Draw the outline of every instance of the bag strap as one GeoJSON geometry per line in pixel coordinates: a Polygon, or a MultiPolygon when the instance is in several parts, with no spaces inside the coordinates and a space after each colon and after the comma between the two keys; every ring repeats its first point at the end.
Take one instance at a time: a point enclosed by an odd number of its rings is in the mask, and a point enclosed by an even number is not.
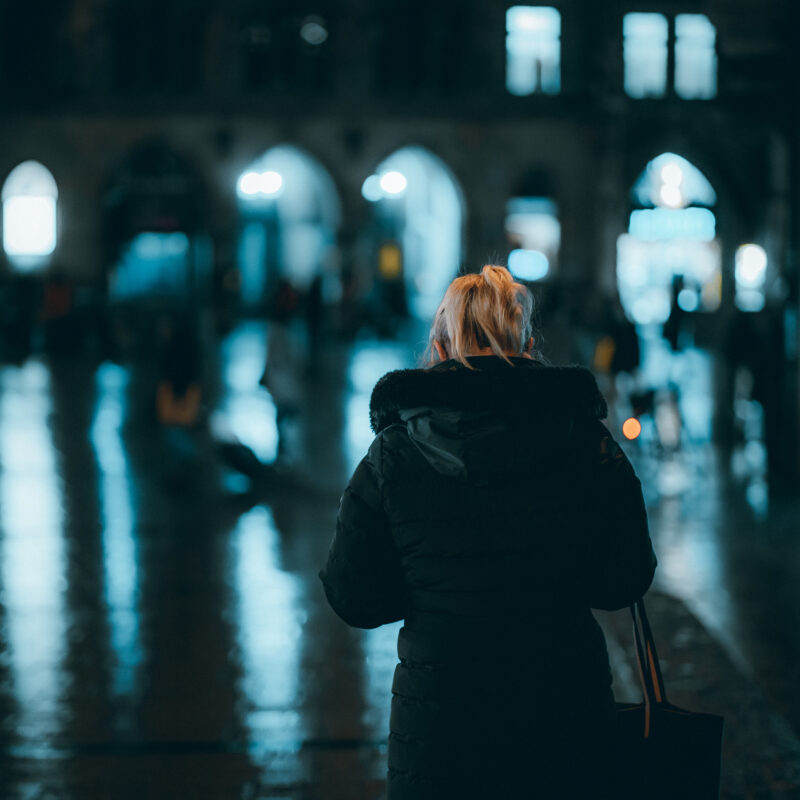
{"type": "Polygon", "coordinates": [[[644,635],[645,648],[648,670],[652,681],[655,694],[656,703],[667,703],[666,691],[655,642],[649,622],[643,598],[640,598],[637,602],[636,607],[640,618],[642,631],[644,635]]]}
{"type": "Polygon", "coordinates": [[[651,731],[651,723],[653,706],[667,703],[665,688],[654,640],[647,616],[643,599],[640,598],[630,609],[633,623],[634,641],[639,678],[643,691],[645,710],[644,738],[649,738],[651,731]]]}

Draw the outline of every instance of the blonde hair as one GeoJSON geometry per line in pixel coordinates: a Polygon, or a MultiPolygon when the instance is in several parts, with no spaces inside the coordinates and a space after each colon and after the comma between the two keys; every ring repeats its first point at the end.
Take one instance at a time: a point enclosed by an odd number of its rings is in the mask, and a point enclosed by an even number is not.
{"type": "Polygon", "coordinates": [[[438,341],[445,349],[448,356],[471,368],[466,357],[488,347],[496,355],[511,363],[507,355],[521,355],[526,349],[532,333],[533,299],[526,287],[516,282],[507,269],[501,266],[488,265],[483,267],[480,274],[469,274],[454,279],[449,286],[435,314],[429,337],[429,363],[435,363],[434,341],[438,341]]]}

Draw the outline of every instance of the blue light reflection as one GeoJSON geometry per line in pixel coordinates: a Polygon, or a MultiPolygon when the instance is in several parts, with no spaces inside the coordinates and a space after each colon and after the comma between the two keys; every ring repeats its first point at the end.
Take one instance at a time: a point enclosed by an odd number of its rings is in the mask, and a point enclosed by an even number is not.
{"type": "Polygon", "coordinates": [[[63,667],[67,626],[65,613],[66,559],[64,536],[63,490],[49,420],[52,411],[49,370],[40,362],[29,361],[21,368],[5,368],[0,373],[0,512],[0,567],[2,571],[3,602],[7,617],[7,641],[18,709],[16,729],[18,736],[44,745],[48,738],[58,736],[63,723],[61,710],[66,672],[63,667]]]}
{"type": "Polygon", "coordinates": [[[103,557],[105,600],[108,609],[112,647],[115,657],[112,691],[116,695],[129,695],[134,688],[137,669],[142,659],[139,623],[140,554],[135,532],[134,494],[130,477],[131,468],[121,435],[126,403],[125,394],[129,377],[125,369],[112,364],[103,364],[96,374],[97,402],[90,435],[100,474],[99,495],[103,525],[103,557]]]}
{"type": "Polygon", "coordinates": [[[268,741],[270,747],[282,749],[303,739],[305,734],[303,720],[298,710],[302,704],[303,685],[300,680],[300,651],[301,637],[306,617],[299,578],[281,568],[279,562],[279,536],[270,511],[264,507],[257,507],[241,517],[231,536],[229,578],[233,591],[232,613],[235,617],[238,643],[241,654],[243,673],[240,683],[245,707],[243,717],[254,741],[268,741]]]}

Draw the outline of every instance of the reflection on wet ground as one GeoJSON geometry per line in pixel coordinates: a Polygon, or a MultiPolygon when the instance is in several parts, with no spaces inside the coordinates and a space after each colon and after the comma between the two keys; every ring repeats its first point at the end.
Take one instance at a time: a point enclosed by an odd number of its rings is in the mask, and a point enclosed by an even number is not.
{"type": "MultiPolygon", "coordinates": [[[[237,468],[219,445],[243,446],[268,463],[278,450],[274,405],[258,383],[264,361],[265,326],[251,323],[233,333],[210,361],[220,380],[209,392],[214,411],[207,432],[159,429],[150,419],[149,381],[135,370],[108,363],[95,368],[78,362],[50,365],[38,360],[0,371],[0,797],[9,798],[378,798],[382,791],[389,695],[397,625],[363,633],[343,626],[328,609],[315,576],[328,546],[341,487],[371,440],[367,411],[371,386],[386,370],[412,366],[421,345],[368,341],[331,345],[320,368],[307,378],[303,406],[294,424],[285,466],[253,475],[237,468]]],[[[754,757],[746,729],[774,737],[769,776],[729,765],[725,797],[790,796],[800,785],[800,701],[794,683],[800,647],[800,602],[795,577],[800,558],[797,506],[759,507],[746,495],[752,471],[728,462],[700,435],[673,453],[662,452],[645,438],[625,445],[643,479],[660,563],[655,602],[669,671],[702,704],[714,698],[729,718],[728,751],[733,759],[754,757]],[[729,728],[738,708],[749,708],[747,726],[729,728]]],[[[609,621],[612,655],[628,644],[609,621]]],[[[615,657],[621,691],[631,690],[625,664],[615,657]]]]}

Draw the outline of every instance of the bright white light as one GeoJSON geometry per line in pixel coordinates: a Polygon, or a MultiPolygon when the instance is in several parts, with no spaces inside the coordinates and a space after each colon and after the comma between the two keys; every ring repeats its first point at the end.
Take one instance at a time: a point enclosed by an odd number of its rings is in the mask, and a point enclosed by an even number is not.
{"type": "Polygon", "coordinates": [[[519,279],[529,281],[535,281],[543,278],[548,274],[549,268],[549,262],[547,257],[543,252],[536,250],[531,250],[515,249],[509,254],[508,263],[508,268],[511,273],[519,279]]]}
{"type": "Polygon", "coordinates": [[[379,184],[382,190],[388,194],[393,195],[398,195],[405,191],[407,184],[407,179],[403,174],[397,171],[390,171],[383,174],[379,180],[379,184]]]}
{"type": "Polygon", "coordinates": [[[54,197],[36,196],[12,196],[3,201],[3,244],[5,252],[10,256],[47,256],[55,250],[56,240],[56,201],[54,197]]]}
{"type": "Polygon", "coordinates": [[[678,208],[682,206],[684,202],[684,197],[679,187],[671,184],[664,184],[659,191],[659,197],[663,204],[671,208],[678,208]]]}
{"type": "Polygon", "coordinates": [[[559,36],[561,27],[560,14],[557,9],[550,7],[514,6],[507,10],[506,19],[508,32],[520,32],[540,34],[549,34],[554,33],[559,36]]]}
{"type": "Polygon", "coordinates": [[[717,198],[715,191],[703,173],[687,160],[672,152],[664,152],[650,161],[634,186],[634,193],[641,206],[659,205],[659,190],[664,184],[675,187],[679,186],[684,197],[683,205],[703,206],[710,208],[716,204],[717,198]],[[680,170],[680,180],[678,180],[678,170],[680,170]]]}
{"type": "Polygon", "coordinates": [[[697,292],[691,289],[685,288],[678,293],[677,302],[679,308],[686,312],[693,312],[697,310],[699,303],[697,292]]]}
{"type": "Polygon", "coordinates": [[[683,180],[683,171],[679,165],[673,162],[663,166],[661,170],[661,178],[664,183],[671,186],[679,186],[683,180]]]}
{"type": "Polygon", "coordinates": [[[257,195],[273,195],[280,191],[283,184],[282,176],[278,173],[273,171],[268,171],[261,173],[252,171],[248,171],[241,176],[238,183],[238,187],[240,194],[249,197],[254,197],[257,195]]]}
{"type": "Polygon", "coordinates": [[[274,171],[267,171],[261,174],[261,193],[268,195],[275,194],[280,190],[283,184],[283,180],[281,175],[274,171]]]}
{"type": "Polygon", "coordinates": [[[381,199],[383,195],[383,191],[381,187],[381,180],[378,175],[372,174],[364,181],[362,188],[362,196],[367,200],[371,202],[375,202],[381,199]]]}
{"type": "Polygon", "coordinates": [[[300,30],[300,36],[303,40],[312,45],[319,45],[325,42],[328,37],[328,32],[324,26],[317,21],[310,20],[303,24],[300,30]]]}
{"type": "Polygon", "coordinates": [[[261,177],[259,173],[253,172],[247,172],[242,175],[239,180],[239,189],[240,193],[248,196],[252,196],[259,193],[261,185],[261,177]]]}
{"type": "Polygon", "coordinates": [[[737,283],[749,288],[760,286],[764,281],[768,261],[766,253],[763,248],[755,244],[746,244],[737,249],[735,261],[735,276],[737,283]]]}

